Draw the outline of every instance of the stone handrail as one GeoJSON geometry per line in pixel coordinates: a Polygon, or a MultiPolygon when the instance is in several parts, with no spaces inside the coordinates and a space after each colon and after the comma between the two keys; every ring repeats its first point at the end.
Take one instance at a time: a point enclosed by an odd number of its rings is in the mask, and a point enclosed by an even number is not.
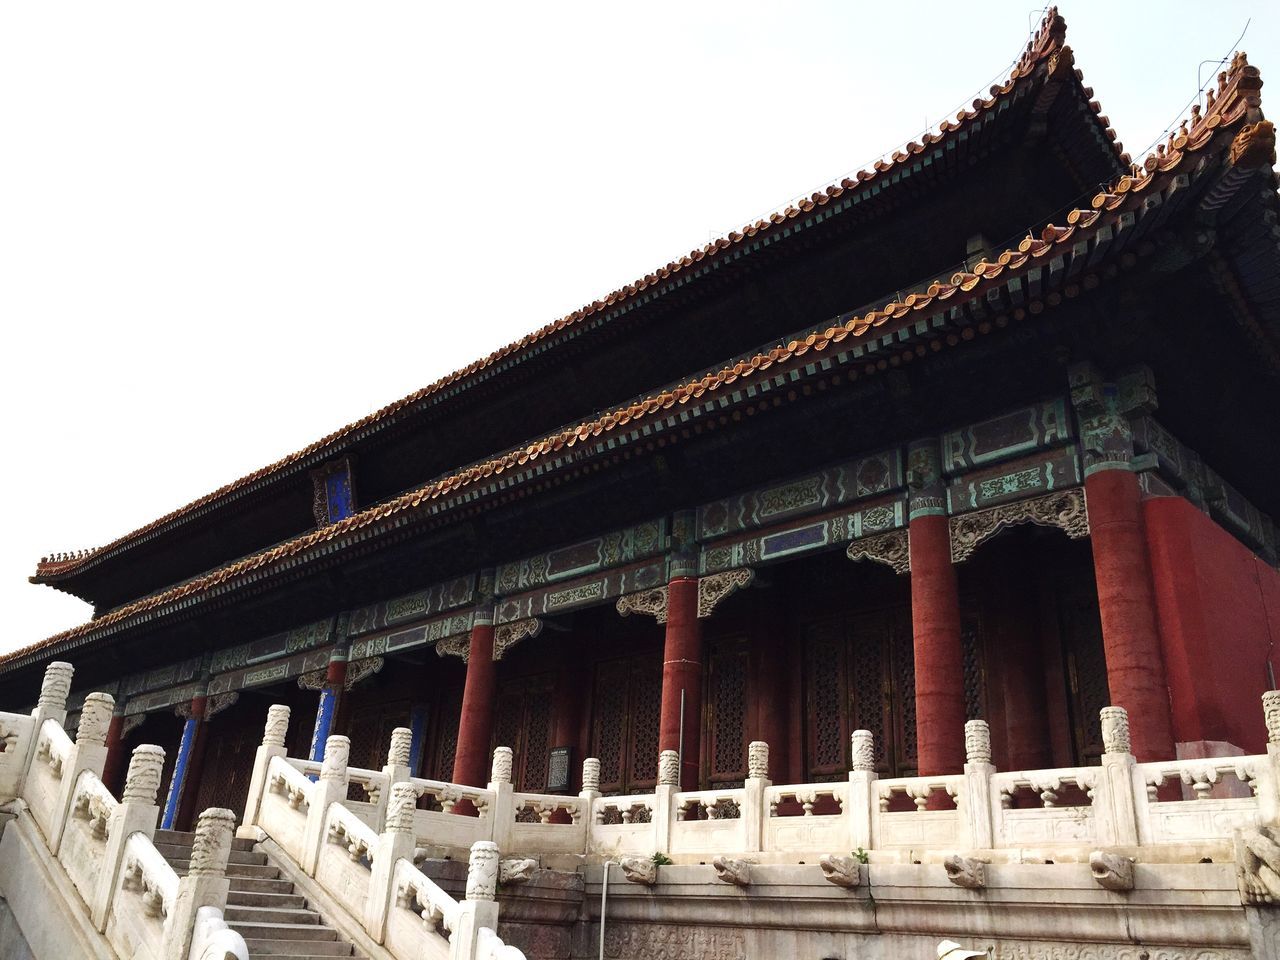
{"type": "Polygon", "coordinates": [[[26,768],[30,752],[32,733],[35,728],[35,719],[29,715],[0,712],[0,796],[17,796],[21,790],[21,781],[26,768]]]}
{"type": "Polygon", "coordinates": [[[330,805],[327,815],[326,832],[326,840],[331,843],[345,844],[350,859],[355,862],[363,861],[371,865],[378,843],[378,834],[342,802],[336,802],[330,805]]]}
{"type": "Polygon", "coordinates": [[[484,819],[492,805],[494,794],[492,790],[415,777],[410,777],[408,782],[413,784],[419,797],[425,797],[435,800],[441,807],[443,813],[452,813],[460,801],[467,800],[474,808],[480,817],[484,819]]]}
{"type": "Polygon", "coordinates": [[[271,762],[268,773],[268,789],[287,797],[290,806],[296,809],[305,809],[313,784],[307,777],[306,773],[292,760],[277,759],[271,762]]]}
{"type": "Polygon", "coordinates": [[[142,745],[133,750],[121,797],[115,797],[100,780],[107,753],[106,738],[114,707],[113,697],[96,692],[86,695],[74,740],[63,729],[72,670],[68,663],[49,664],[37,708],[29,718],[0,713],[0,798],[16,816],[2,835],[8,869],[31,872],[17,877],[26,895],[9,898],[19,925],[48,924],[50,911],[71,917],[79,938],[98,938],[98,953],[158,960],[194,960],[194,939],[216,944],[220,956],[248,960],[243,938],[221,922],[226,896],[225,868],[233,818],[229,811],[211,810],[201,815],[192,856],[192,877],[180,878],[151,841],[159,814],[156,798],[165,754],[158,746],[142,745]]]}
{"type": "MultiPolygon", "coordinates": [[[[498,848],[491,838],[496,826],[514,827],[514,816],[492,817],[496,803],[511,815],[512,795],[509,782],[482,789],[409,777],[406,764],[390,762],[384,771],[357,770],[357,779],[380,787],[376,805],[346,800],[352,771],[346,765],[350,741],[337,735],[327,739],[323,764],[286,757],[283,746],[288,720],[287,707],[271,707],[262,746],[258,749],[241,835],[266,837],[330,895],[350,926],[357,926],[398,960],[430,956],[466,960],[487,956],[505,960],[523,960],[523,954],[496,937],[498,848]],[[424,834],[447,848],[471,847],[466,901],[455,901],[413,867],[416,834],[424,834]],[[442,811],[421,810],[416,807],[422,795],[436,800],[442,811]],[[377,806],[380,833],[365,818],[369,807],[377,806]]],[[[564,798],[537,798],[565,805],[564,798]]]]}

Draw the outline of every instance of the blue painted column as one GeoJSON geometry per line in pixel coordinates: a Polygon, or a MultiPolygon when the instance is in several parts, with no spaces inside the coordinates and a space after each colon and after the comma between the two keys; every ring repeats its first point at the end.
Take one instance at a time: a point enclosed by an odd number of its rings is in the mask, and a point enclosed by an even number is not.
{"type": "Polygon", "coordinates": [[[411,774],[416,776],[421,769],[422,754],[425,748],[425,743],[427,719],[427,708],[423,706],[415,706],[411,709],[409,726],[411,731],[410,768],[411,774]]]}
{"type": "Polygon", "coordinates": [[[198,782],[200,772],[194,769],[193,753],[199,730],[204,718],[207,697],[202,694],[192,699],[190,706],[190,715],[185,721],[160,824],[160,829],[175,829],[185,786],[189,780],[198,782]]]}
{"type": "Polygon", "coordinates": [[[321,689],[309,757],[313,761],[322,762],[324,758],[325,744],[331,732],[341,692],[345,684],[347,669],[347,652],[344,646],[334,650],[327,668],[325,683],[321,689]]]}

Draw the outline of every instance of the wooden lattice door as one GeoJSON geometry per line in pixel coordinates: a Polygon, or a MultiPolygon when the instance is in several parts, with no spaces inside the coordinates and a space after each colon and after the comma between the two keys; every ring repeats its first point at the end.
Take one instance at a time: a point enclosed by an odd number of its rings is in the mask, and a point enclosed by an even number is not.
{"type": "MultiPolygon", "coordinates": [[[[409,727],[411,704],[406,700],[389,702],[360,703],[353,708],[347,727],[347,735],[350,739],[349,766],[366,769],[379,770],[385,765],[392,732],[396,727],[409,727]]],[[[349,799],[364,801],[368,798],[363,787],[353,782],[349,786],[349,799]]]]}
{"type": "Polygon", "coordinates": [[[875,741],[877,770],[888,776],[914,775],[916,767],[916,734],[913,648],[909,614],[905,609],[898,608],[834,617],[809,622],[803,628],[806,699],[806,764],[812,781],[842,779],[848,772],[850,733],[857,728],[870,730],[875,741]]]}
{"type": "Polygon", "coordinates": [[[204,732],[206,740],[200,781],[197,787],[196,814],[212,807],[232,809],[238,817],[245,807],[253,765],[252,758],[262,738],[261,718],[248,710],[241,709],[217,716],[210,720],[204,732]]]}
{"type": "Polygon", "coordinates": [[[442,697],[435,715],[433,742],[427,776],[442,781],[449,782],[453,780],[453,771],[456,754],[463,696],[463,685],[459,684],[442,697]]]}
{"type": "Polygon", "coordinates": [[[1077,764],[1098,763],[1104,750],[1101,731],[1100,710],[1111,702],[1096,589],[1090,570],[1083,574],[1063,579],[1056,590],[1059,624],[1067,673],[1069,710],[1071,715],[1072,744],[1077,764]]]}
{"type": "Polygon", "coordinates": [[[546,791],[551,736],[553,675],[541,675],[504,682],[499,686],[498,700],[499,705],[491,748],[508,745],[513,751],[513,782],[517,791],[542,792],[546,791]]]}
{"type": "Polygon", "coordinates": [[[597,664],[593,687],[591,755],[601,760],[601,792],[614,795],[642,792],[654,788],[657,779],[658,741],[661,703],[661,665],[657,657],[649,655],[607,661],[597,664]]]}
{"type": "Polygon", "coordinates": [[[702,779],[709,787],[740,786],[747,775],[747,753],[750,737],[747,713],[748,699],[748,646],[745,638],[714,640],[710,643],[704,697],[704,726],[702,753],[703,766],[702,779]]]}

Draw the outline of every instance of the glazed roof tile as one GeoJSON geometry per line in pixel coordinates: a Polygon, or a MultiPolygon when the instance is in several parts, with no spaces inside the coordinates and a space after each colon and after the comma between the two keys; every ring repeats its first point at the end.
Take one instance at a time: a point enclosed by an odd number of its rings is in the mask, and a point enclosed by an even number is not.
{"type": "MultiPolygon", "coordinates": [[[[37,583],[56,581],[79,572],[183,520],[191,518],[289,468],[337,451],[342,443],[437,394],[535,346],[550,337],[614,307],[726,251],[730,251],[763,234],[774,231],[853,191],[868,190],[921,154],[955,136],[997,108],[1044,64],[1046,77],[1061,79],[1072,71],[1079,80],[1071,48],[1064,43],[1066,26],[1056,7],[1051,7],[1011,70],[1006,82],[991,86],[988,97],[981,97],[917,141],[912,141],[868,168],[712,242],[513,342],[411,394],[349,424],[311,444],[179,508],[99,548],[62,553],[42,558],[31,581],[37,583]]],[[[1089,104],[1117,153],[1128,162],[1097,100],[1089,104]]]]}
{"type": "Polygon", "coordinates": [[[144,621],[187,606],[192,599],[232,590],[240,579],[258,572],[286,568],[306,560],[301,556],[314,548],[337,549],[347,542],[365,539],[373,528],[388,521],[407,522],[423,507],[467,492],[479,482],[584,443],[623,426],[639,424],[660,413],[731,384],[850,339],[857,340],[882,327],[928,311],[930,307],[982,296],[1000,281],[1057,254],[1141,203],[1147,195],[1197,163],[1219,130],[1235,131],[1228,163],[1241,168],[1274,165],[1275,130],[1267,120],[1245,124],[1250,110],[1258,107],[1261,78],[1241,53],[1222,75],[1205,111],[1194,110],[1190,120],[1140,166],[1094,196],[1089,207],[1071,210],[1062,226],[1051,224],[992,258],[877,308],[844,316],[830,325],[610,411],[594,419],[558,431],[437,480],[333,524],[232,563],[187,582],[123,606],[96,619],[0,657],[0,673],[40,651],[84,641],[116,625],[144,621]]]}

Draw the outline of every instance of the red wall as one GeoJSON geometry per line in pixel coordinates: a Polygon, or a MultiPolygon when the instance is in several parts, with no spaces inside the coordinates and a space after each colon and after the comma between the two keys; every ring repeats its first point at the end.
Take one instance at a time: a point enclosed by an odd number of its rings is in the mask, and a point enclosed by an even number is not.
{"type": "Polygon", "coordinates": [[[1203,740],[1227,741],[1252,753],[1264,750],[1265,736],[1260,697],[1267,688],[1267,658],[1280,670],[1272,644],[1280,638],[1280,575],[1202,512],[1181,497],[1157,497],[1144,501],[1146,532],[1155,585],[1159,624],[1172,705],[1175,739],[1179,742],[1203,740]]]}

